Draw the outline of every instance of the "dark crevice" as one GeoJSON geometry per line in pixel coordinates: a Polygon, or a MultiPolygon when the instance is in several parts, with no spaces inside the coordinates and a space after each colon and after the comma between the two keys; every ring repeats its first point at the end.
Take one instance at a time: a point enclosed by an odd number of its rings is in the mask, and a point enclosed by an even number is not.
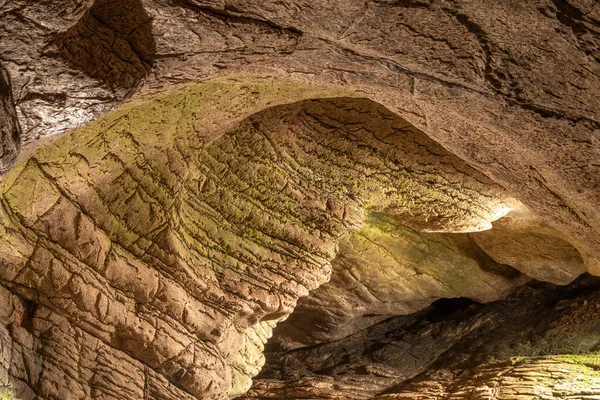
{"type": "Polygon", "coordinates": [[[564,25],[571,28],[574,33],[584,33],[588,31],[588,28],[584,22],[583,22],[586,18],[582,11],[565,0],[551,0],[556,8],[557,12],[556,16],[559,21],[564,25]]]}
{"type": "Polygon", "coordinates": [[[486,304],[480,304],[464,298],[440,299],[425,310],[409,315],[390,318],[344,339],[289,351],[266,353],[267,363],[263,373],[256,379],[282,379],[290,382],[305,377],[329,376],[336,381],[339,377],[351,375],[359,382],[385,382],[378,394],[399,393],[409,384],[428,378],[432,371],[467,370],[494,360],[511,363],[510,358],[525,355],[533,357],[561,353],[560,343],[569,343],[583,351],[588,352],[600,347],[600,343],[594,343],[585,339],[600,322],[598,314],[587,304],[596,304],[599,299],[600,278],[584,274],[569,285],[561,286],[532,280],[505,299],[486,304]],[[378,369],[397,374],[398,379],[381,380],[378,369]],[[571,315],[578,315],[572,325],[565,325],[565,320],[571,320],[571,315]]]}
{"type": "Polygon", "coordinates": [[[0,63],[0,174],[6,172],[14,163],[20,151],[21,145],[21,129],[18,120],[14,101],[12,93],[12,88],[9,73],[0,63]]]}
{"type": "Polygon", "coordinates": [[[97,0],[75,25],[57,37],[55,41],[63,58],[76,68],[94,78],[101,79],[114,90],[119,89],[134,89],[149,73],[153,63],[156,50],[156,46],[152,31],[152,21],[144,9],[140,0],[134,0],[125,2],[110,0],[97,0]]]}
{"type": "Polygon", "coordinates": [[[37,309],[37,303],[33,301],[27,300],[23,300],[24,309],[24,313],[20,325],[31,334],[34,334],[34,321],[35,313],[37,309]]]}
{"type": "Polygon", "coordinates": [[[379,3],[391,6],[396,6],[404,8],[429,8],[433,4],[434,0],[374,0],[375,3],[379,3]]]}
{"type": "Polygon", "coordinates": [[[444,298],[436,301],[431,305],[428,312],[425,316],[426,320],[431,323],[436,323],[444,320],[453,314],[463,312],[473,306],[479,304],[469,299],[463,298],[444,298]]]}

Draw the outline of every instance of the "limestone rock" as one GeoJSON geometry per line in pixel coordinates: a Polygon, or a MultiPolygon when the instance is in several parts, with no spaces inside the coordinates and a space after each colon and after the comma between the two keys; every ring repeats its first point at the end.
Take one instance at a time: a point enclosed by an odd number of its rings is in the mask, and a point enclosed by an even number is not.
{"type": "Polygon", "coordinates": [[[600,376],[597,371],[598,367],[598,356],[547,356],[533,358],[521,357],[505,362],[487,364],[471,371],[466,371],[457,376],[448,371],[442,371],[428,376],[408,385],[399,393],[374,397],[373,399],[382,400],[416,399],[433,400],[441,398],[450,399],[463,399],[473,397],[484,400],[506,400],[510,399],[529,400],[544,398],[573,399],[594,399],[600,397],[600,376]]]}
{"type": "Polygon", "coordinates": [[[598,156],[600,66],[597,60],[599,4],[586,0],[537,0],[529,2],[446,1],[377,1],[339,0],[323,4],[317,0],[269,2],[250,0],[205,1],[138,0],[118,9],[103,0],[29,2],[20,0],[2,4],[0,36],[4,47],[0,58],[11,76],[26,144],[38,137],[62,132],[95,118],[125,99],[134,90],[147,92],[223,73],[252,73],[355,88],[403,118],[509,190],[555,228],[571,237],[577,248],[595,258],[600,258],[598,156]],[[77,56],[79,49],[98,48],[102,61],[77,56]],[[97,28],[106,20],[112,21],[104,29],[97,28]]]}
{"type": "Polygon", "coordinates": [[[495,222],[492,229],[485,232],[471,233],[471,237],[481,248],[497,262],[509,265],[534,279],[559,284],[569,284],[586,270],[581,254],[570,244],[553,232],[530,223],[523,226],[508,216],[495,222]]]}
{"type": "Polygon", "coordinates": [[[596,395],[600,389],[597,371],[600,343],[597,331],[600,327],[599,280],[588,276],[580,278],[568,286],[559,287],[533,281],[519,288],[505,300],[483,305],[464,300],[442,300],[417,313],[388,319],[341,340],[288,351],[266,352],[267,364],[251,390],[242,399],[312,398],[317,399],[460,399],[481,398],[485,399],[512,398],[574,398],[581,399],[596,395]]]}
{"type": "Polygon", "coordinates": [[[340,244],[340,252],[332,262],[333,270],[330,281],[312,292],[308,297],[300,300],[293,314],[277,328],[271,343],[286,349],[313,345],[322,342],[336,341],[393,316],[410,314],[425,308],[440,298],[467,298],[480,302],[490,302],[504,298],[512,289],[526,282],[528,278],[509,267],[496,263],[474,244],[467,234],[419,233],[392,221],[372,216],[367,226],[340,244]]]}
{"type": "MultiPolygon", "coordinates": [[[[481,317],[454,324],[427,324],[427,310],[407,315],[399,330],[419,327],[405,345],[387,341],[382,319],[423,309],[436,299],[464,297],[484,303],[499,299],[527,279],[513,269],[540,280],[565,284],[585,270],[598,276],[600,261],[600,3],[590,0],[485,1],[481,0],[283,0],[275,2],[252,0],[13,0],[0,2],[0,174],[14,165],[0,185],[0,383],[22,399],[223,399],[245,393],[264,361],[262,350],[275,325],[291,315],[278,339],[281,348],[299,347],[279,361],[289,369],[259,383],[253,396],[279,396],[301,387],[305,396],[372,396],[414,374],[458,370],[460,366],[438,359],[439,352],[456,355],[455,340],[469,340],[490,347],[485,335],[468,336],[476,327],[495,327],[507,337],[512,332],[481,317]],[[353,343],[375,358],[385,352],[409,364],[408,371],[371,359],[347,368],[341,343],[353,343]],[[395,227],[393,232],[379,232],[373,218],[395,227]],[[296,310],[297,300],[313,292],[296,310]],[[17,161],[20,142],[25,150],[17,161]]],[[[515,375],[513,370],[477,359],[463,368],[515,375]]],[[[472,388],[452,372],[442,389],[472,388]]],[[[510,317],[513,324],[538,316],[530,311],[510,317]]],[[[567,333],[538,325],[553,340],[567,333]]],[[[442,304],[477,306],[466,300],[445,300],[442,304]]],[[[503,349],[480,353],[506,356],[510,351],[503,349]]]]}

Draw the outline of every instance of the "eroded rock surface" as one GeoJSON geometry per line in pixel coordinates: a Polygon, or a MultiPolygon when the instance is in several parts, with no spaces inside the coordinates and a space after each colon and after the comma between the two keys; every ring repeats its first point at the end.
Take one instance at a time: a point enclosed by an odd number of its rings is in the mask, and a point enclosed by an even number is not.
{"type": "Polygon", "coordinates": [[[408,385],[398,394],[383,395],[373,398],[379,400],[389,400],[410,399],[433,400],[443,398],[452,400],[473,397],[484,400],[533,399],[545,398],[554,399],[594,399],[600,397],[600,380],[598,356],[579,355],[575,356],[518,357],[506,362],[490,363],[473,370],[462,372],[459,377],[448,371],[441,371],[408,385]]]}
{"type": "Polygon", "coordinates": [[[537,280],[563,285],[571,282],[585,271],[584,261],[576,248],[562,238],[560,234],[542,226],[537,226],[534,221],[522,221],[509,216],[494,222],[493,229],[483,232],[471,233],[470,237],[489,255],[497,262],[509,265],[537,280]]]}
{"type": "Polygon", "coordinates": [[[253,0],[193,1],[143,0],[134,2],[117,17],[107,2],[48,0],[35,2],[20,0],[2,3],[0,35],[3,45],[1,59],[11,75],[25,142],[86,123],[121,101],[133,90],[150,91],[222,73],[259,73],[320,83],[330,83],[355,88],[396,113],[503,186],[518,194],[520,199],[557,230],[565,232],[584,256],[588,270],[595,271],[600,258],[598,156],[600,66],[597,60],[600,5],[590,0],[537,0],[529,2],[446,1],[387,1],[339,0],[323,5],[321,1],[267,3],[253,0]],[[73,49],[94,47],[107,58],[98,59],[81,57],[73,64],[73,49]],[[85,31],[108,19],[117,24],[91,33],[85,31]],[[94,22],[82,31],[80,21],[94,17],[94,22]],[[114,80],[125,82],[126,90],[115,84],[114,80]]]}
{"type": "Polygon", "coordinates": [[[7,297],[6,360],[9,378],[21,398],[87,397],[222,398],[243,394],[261,368],[263,345],[275,324],[291,314],[297,299],[327,281],[340,240],[361,229],[367,212],[378,212],[409,225],[452,232],[479,231],[506,210],[506,192],[381,105],[348,92],[340,98],[318,98],[331,90],[262,78],[231,78],[210,81],[134,102],[47,145],[13,169],[2,183],[1,283],[13,294],[7,297]],[[120,384],[107,387],[89,378],[110,379],[97,373],[114,358],[121,360],[118,368],[110,372],[120,384]],[[11,311],[20,300],[23,318],[11,311]],[[22,364],[31,365],[23,370],[15,369],[22,364]]]}
{"type": "MultiPolygon", "coordinates": [[[[454,348],[451,341],[474,327],[456,323],[439,335],[410,333],[425,362],[416,362],[382,341],[381,327],[389,317],[413,313],[441,298],[466,298],[479,302],[497,301],[530,279],[568,285],[584,271],[600,276],[600,61],[600,4],[594,0],[466,1],[311,0],[266,2],[255,0],[41,0],[0,1],[0,174],[14,165],[22,142],[27,151],[1,184],[0,235],[0,382],[22,398],[219,399],[243,394],[263,363],[262,350],[275,325],[297,310],[279,329],[273,345],[281,351],[295,349],[282,363],[308,362],[304,370],[289,369],[286,380],[260,380],[251,396],[371,396],[428,369],[440,350],[454,348]],[[310,360],[316,348],[348,356],[339,343],[368,343],[363,335],[373,335],[366,361],[347,368],[310,360]],[[411,367],[406,371],[370,360],[384,349],[411,367]],[[78,128],[36,150],[48,138],[78,128]]],[[[464,396],[470,389],[505,384],[489,374],[523,377],[519,369],[474,359],[462,377],[447,363],[395,396],[411,396],[442,376],[446,380],[432,396],[464,396]]],[[[556,359],[536,358],[527,363],[550,369],[556,359]]],[[[551,382],[522,396],[547,395],[551,382]]],[[[557,397],[583,395],[551,387],[557,397]]],[[[406,319],[425,332],[427,323],[406,319]]]]}
{"type": "Polygon", "coordinates": [[[267,353],[267,364],[251,390],[243,399],[309,398],[314,399],[462,399],[479,398],[483,399],[594,398],[600,389],[600,377],[598,373],[600,342],[600,313],[598,287],[600,280],[588,276],[563,287],[533,282],[518,289],[505,300],[483,305],[464,300],[443,300],[418,313],[389,319],[341,340],[288,351],[267,353]]]}
{"type": "Polygon", "coordinates": [[[152,65],[156,46],[152,31],[151,19],[146,13],[142,4],[139,0],[128,1],[124,3],[107,0],[96,0],[93,4],[75,24],[55,39],[54,45],[60,48],[62,57],[74,67],[83,70],[87,75],[102,80],[114,91],[120,89],[134,89],[149,73],[152,65]]]}
{"type": "Polygon", "coordinates": [[[330,281],[312,292],[309,297],[301,299],[293,314],[276,329],[271,345],[287,349],[314,345],[320,343],[339,340],[376,323],[394,316],[410,314],[423,309],[439,298],[467,298],[484,303],[504,298],[513,289],[530,279],[508,266],[496,263],[473,242],[467,234],[429,233],[418,232],[373,214],[366,226],[341,244],[338,256],[332,261],[333,271],[330,281]]]}
{"type": "Polygon", "coordinates": [[[20,129],[12,93],[12,88],[9,74],[4,67],[0,63],[0,156],[0,174],[6,172],[14,163],[18,155],[21,144],[20,129]]]}

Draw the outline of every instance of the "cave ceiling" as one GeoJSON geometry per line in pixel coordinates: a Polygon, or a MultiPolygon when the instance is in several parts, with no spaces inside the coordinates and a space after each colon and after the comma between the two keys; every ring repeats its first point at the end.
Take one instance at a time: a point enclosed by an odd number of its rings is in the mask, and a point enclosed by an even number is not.
{"type": "Polygon", "coordinates": [[[600,3],[594,0],[335,0],[331,1],[185,0],[0,0],[0,392],[8,399],[432,399],[600,399],[600,32],[600,3]]]}

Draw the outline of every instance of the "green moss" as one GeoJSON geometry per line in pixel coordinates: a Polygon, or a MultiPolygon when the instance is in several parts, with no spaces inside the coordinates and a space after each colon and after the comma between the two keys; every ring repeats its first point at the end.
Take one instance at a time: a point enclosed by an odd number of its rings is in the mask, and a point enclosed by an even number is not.
{"type": "Polygon", "coordinates": [[[528,360],[529,358],[525,356],[518,356],[516,357],[512,357],[511,360],[513,365],[517,365],[522,363],[528,360]]]}
{"type": "Polygon", "coordinates": [[[257,230],[249,228],[244,228],[240,233],[241,238],[245,241],[249,240],[256,239],[259,237],[259,233],[257,230]]]}
{"type": "Polygon", "coordinates": [[[572,354],[556,356],[557,359],[565,359],[571,361],[575,363],[592,369],[596,371],[600,371],[600,351],[595,353],[581,354],[572,354]]]}
{"type": "Polygon", "coordinates": [[[382,214],[374,212],[368,215],[366,222],[366,226],[374,228],[383,233],[392,233],[403,234],[406,228],[395,223],[391,220],[387,218],[382,214]]]}
{"type": "Polygon", "coordinates": [[[1,394],[0,395],[0,400],[17,400],[14,396],[10,390],[6,390],[1,394]]]}
{"type": "MultiPolygon", "coordinates": [[[[172,209],[187,175],[198,172],[190,167],[190,162],[212,141],[229,130],[243,118],[269,107],[313,98],[358,97],[357,93],[337,87],[314,86],[301,82],[270,77],[241,75],[220,77],[203,82],[185,85],[156,93],[136,96],[115,110],[92,122],[43,145],[29,158],[22,160],[14,167],[0,184],[0,189],[11,207],[27,220],[34,221],[55,203],[60,193],[45,179],[46,175],[69,193],[77,193],[91,182],[115,181],[122,189],[119,193],[90,190],[84,198],[76,199],[85,210],[92,210],[100,226],[114,233],[123,244],[135,243],[140,235],[131,229],[131,225],[123,224],[123,201],[138,198],[131,194],[136,190],[147,204],[135,203],[153,218],[140,219],[157,222],[151,226],[139,226],[141,232],[157,229],[156,225],[171,218],[163,211],[172,209]]],[[[253,233],[246,231],[246,239],[252,238],[253,233]]]]}
{"type": "Polygon", "coordinates": [[[565,354],[557,355],[539,356],[535,357],[522,355],[510,358],[513,365],[523,364],[527,362],[534,361],[539,358],[546,358],[546,357],[558,362],[563,362],[567,364],[575,364],[579,367],[578,372],[584,375],[589,375],[595,378],[600,378],[598,374],[600,370],[600,353],[596,352],[595,353],[581,354],[565,354]]]}
{"type": "Polygon", "coordinates": [[[372,222],[368,224],[375,228],[384,233],[388,233],[392,231],[392,225],[385,221],[379,221],[375,223],[372,222]]]}
{"type": "Polygon", "coordinates": [[[107,144],[93,139],[107,135],[117,136],[124,142],[134,142],[139,145],[165,148],[171,144],[176,137],[194,136],[200,130],[213,130],[216,125],[210,125],[211,121],[225,122],[218,128],[224,132],[229,128],[233,122],[250,114],[277,104],[284,104],[317,97],[357,97],[357,94],[350,90],[323,86],[317,87],[296,81],[251,75],[218,77],[204,82],[180,86],[162,92],[137,96],[114,111],[93,122],[57,139],[41,148],[37,157],[44,158],[51,158],[55,161],[65,156],[64,148],[77,148],[84,156],[89,155],[93,157],[99,147],[103,147],[107,144]],[[77,144],[93,144],[87,148],[77,144]],[[201,127],[193,124],[198,121],[202,121],[201,127]]]}

